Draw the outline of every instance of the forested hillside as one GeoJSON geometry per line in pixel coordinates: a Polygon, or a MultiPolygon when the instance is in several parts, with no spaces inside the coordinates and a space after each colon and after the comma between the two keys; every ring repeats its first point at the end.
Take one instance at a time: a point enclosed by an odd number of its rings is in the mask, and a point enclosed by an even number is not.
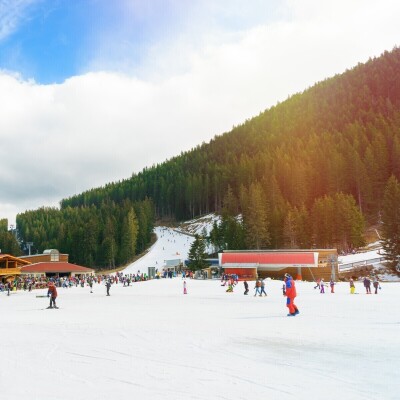
{"type": "Polygon", "coordinates": [[[151,241],[151,236],[154,226],[154,206],[150,200],[146,199],[142,201],[133,203],[129,200],[125,200],[118,204],[112,201],[104,202],[97,206],[93,205],[81,207],[66,207],[60,210],[55,208],[44,208],[34,211],[28,211],[17,216],[17,223],[19,235],[27,242],[33,242],[35,250],[41,253],[44,249],[55,248],[69,255],[70,262],[93,267],[113,267],[125,264],[132,260],[135,255],[145,249],[151,241]]]}
{"type": "MultiPolygon", "coordinates": [[[[99,209],[103,203],[110,201],[120,205],[126,199],[134,203],[149,198],[154,202],[154,210],[157,217],[172,217],[183,220],[206,213],[224,211],[226,226],[234,224],[229,218],[240,212],[244,217],[238,231],[242,238],[232,239],[237,245],[230,245],[225,238],[220,239],[226,246],[256,248],[278,248],[282,247],[335,246],[345,249],[362,245],[364,222],[377,223],[381,211],[384,188],[391,174],[400,179],[400,49],[395,49],[332,78],[325,80],[277,105],[211,141],[161,164],[147,168],[128,179],[91,190],[61,201],[61,214],[78,207],[99,209]]],[[[18,227],[26,226],[21,232],[25,240],[31,240],[25,232],[31,227],[25,216],[18,216],[18,227]]]]}

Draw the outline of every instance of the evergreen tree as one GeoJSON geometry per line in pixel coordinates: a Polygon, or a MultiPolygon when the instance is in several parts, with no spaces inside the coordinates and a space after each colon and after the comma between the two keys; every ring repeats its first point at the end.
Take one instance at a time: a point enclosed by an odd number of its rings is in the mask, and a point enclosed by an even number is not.
{"type": "Polygon", "coordinates": [[[14,233],[8,230],[8,219],[0,219],[0,252],[10,254],[14,256],[18,256],[22,254],[22,252],[18,241],[14,233]]]}
{"type": "Polygon", "coordinates": [[[122,264],[126,263],[132,260],[135,254],[136,244],[138,232],[138,224],[134,210],[130,208],[126,216],[123,220],[123,223],[121,229],[120,259],[122,264]]]}
{"type": "Polygon", "coordinates": [[[285,239],[285,247],[295,249],[293,248],[297,248],[297,223],[296,219],[297,209],[296,207],[289,209],[285,219],[284,224],[283,230],[285,239]]]}
{"type": "Polygon", "coordinates": [[[384,195],[382,215],[382,245],[385,252],[385,257],[391,264],[395,265],[399,263],[400,251],[400,184],[395,176],[391,176],[388,181],[385,188],[384,195]]]}
{"type": "Polygon", "coordinates": [[[248,194],[242,190],[241,198],[242,198],[243,221],[245,229],[247,248],[254,249],[259,249],[266,248],[270,241],[270,237],[268,227],[269,227],[269,223],[267,215],[267,210],[265,198],[260,185],[261,184],[255,183],[250,186],[248,194]]]}
{"type": "Polygon", "coordinates": [[[195,235],[195,239],[192,244],[190,248],[188,257],[190,262],[189,267],[191,271],[196,271],[205,268],[209,265],[206,260],[207,256],[206,249],[206,243],[204,237],[199,235],[195,235]]]}

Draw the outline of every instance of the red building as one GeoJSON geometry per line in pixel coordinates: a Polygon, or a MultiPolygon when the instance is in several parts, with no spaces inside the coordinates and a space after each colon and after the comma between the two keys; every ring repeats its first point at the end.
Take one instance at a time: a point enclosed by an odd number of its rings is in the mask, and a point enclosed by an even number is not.
{"type": "Polygon", "coordinates": [[[57,276],[64,276],[87,275],[91,275],[95,272],[93,269],[73,264],[66,262],[57,262],[41,262],[28,265],[21,268],[21,274],[24,275],[39,276],[37,277],[44,276],[48,277],[57,276]]]}
{"type": "Polygon", "coordinates": [[[322,277],[325,279],[336,278],[338,273],[337,258],[337,253],[336,249],[312,250],[285,250],[263,251],[227,251],[219,254],[219,265],[224,269],[226,274],[236,274],[243,279],[255,279],[258,277],[265,277],[282,278],[285,273],[289,273],[294,277],[300,279],[314,280],[322,277]]]}

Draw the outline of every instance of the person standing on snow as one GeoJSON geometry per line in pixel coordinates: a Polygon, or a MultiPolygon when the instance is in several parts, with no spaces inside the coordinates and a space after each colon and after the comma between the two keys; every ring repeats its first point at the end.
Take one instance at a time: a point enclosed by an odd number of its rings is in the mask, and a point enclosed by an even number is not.
{"type": "Polygon", "coordinates": [[[110,296],[109,291],[111,287],[111,283],[109,279],[107,279],[105,286],[106,286],[107,294],[105,295],[110,296]]]}
{"type": "Polygon", "coordinates": [[[330,282],[331,293],[334,293],[334,287],[335,283],[333,279],[331,279],[330,282]]]}
{"type": "Polygon", "coordinates": [[[350,284],[350,294],[354,294],[355,292],[355,287],[354,280],[351,278],[349,282],[350,284]]]}
{"type": "Polygon", "coordinates": [[[186,280],[184,280],[183,285],[183,294],[187,294],[187,287],[186,280]]]}
{"type": "Polygon", "coordinates": [[[325,288],[324,280],[321,278],[320,281],[320,293],[323,294],[325,293],[324,287],[325,288]]]}
{"type": "Polygon", "coordinates": [[[244,295],[247,295],[249,291],[249,287],[247,282],[245,279],[244,284],[245,290],[244,295]]]}
{"type": "Polygon", "coordinates": [[[366,290],[366,294],[371,294],[371,282],[369,278],[370,277],[365,277],[363,282],[364,284],[364,286],[366,290]]]}
{"type": "Polygon", "coordinates": [[[88,283],[88,284],[90,288],[90,293],[93,293],[93,279],[90,277],[89,276],[88,283]]]}
{"type": "Polygon", "coordinates": [[[49,307],[46,308],[51,309],[53,308],[58,309],[57,305],[56,307],[57,290],[53,282],[51,281],[50,280],[48,288],[48,292],[47,296],[50,297],[50,303],[49,307]]]}
{"type": "Polygon", "coordinates": [[[375,289],[375,294],[378,294],[378,288],[381,289],[380,285],[379,284],[378,278],[375,276],[373,281],[373,285],[375,289]]]}
{"type": "Polygon", "coordinates": [[[265,284],[264,280],[261,280],[260,295],[261,296],[262,296],[263,292],[266,297],[267,295],[267,294],[265,290],[265,284]]]}
{"type": "Polygon", "coordinates": [[[258,278],[255,284],[255,292],[254,297],[256,297],[258,293],[260,297],[262,296],[261,293],[261,283],[259,279],[258,278]]]}
{"type": "Polygon", "coordinates": [[[287,298],[287,300],[286,304],[289,310],[289,314],[286,315],[289,316],[294,316],[300,313],[297,307],[294,303],[294,300],[297,294],[296,292],[295,283],[293,279],[290,274],[286,273],[284,278],[285,284],[285,294],[287,298]]]}

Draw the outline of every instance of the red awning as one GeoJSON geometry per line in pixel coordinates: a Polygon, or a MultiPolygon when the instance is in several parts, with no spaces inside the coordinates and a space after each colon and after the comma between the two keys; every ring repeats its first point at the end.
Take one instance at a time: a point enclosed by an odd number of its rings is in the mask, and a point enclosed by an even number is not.
{"type": "Polygon", "coordinates": [[[318,254],[313,252],[303,252],[299,253],[291,252],[286,253],[284,252],[264,252],[256,253],[244,252],[242,253],[237,252],[233,253],[221,253],[221,267],[269,267],[273,268],[296,267],[316,267],[318,264],[318,254]]]}
{"type": "Polygon", "coordinates": [[[92,269],[73,264],[66,262],[39,262],[41,263],[36,263],[25,266],[21,268],[21,273],[91,273],[95,270],[92,269]]]}

